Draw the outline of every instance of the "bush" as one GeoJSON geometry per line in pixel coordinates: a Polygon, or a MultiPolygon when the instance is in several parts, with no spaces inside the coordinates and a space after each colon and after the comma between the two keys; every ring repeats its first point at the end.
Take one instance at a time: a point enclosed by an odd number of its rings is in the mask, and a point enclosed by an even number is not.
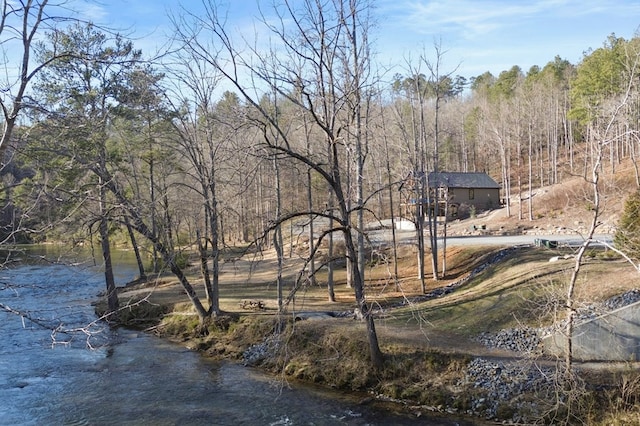
{"type": "MultiPolygon", "coordinates": [[[[185,269],[189,266],[190,262],[190,259],[188,254],[184,252],[180,251],[182,252],[175,252],[174,257],[175,264],[181,269],[185,269]]],[[[168,265],[161,259],[160,259],[162,264],[161,268],[168,268],[168,265]]]]}

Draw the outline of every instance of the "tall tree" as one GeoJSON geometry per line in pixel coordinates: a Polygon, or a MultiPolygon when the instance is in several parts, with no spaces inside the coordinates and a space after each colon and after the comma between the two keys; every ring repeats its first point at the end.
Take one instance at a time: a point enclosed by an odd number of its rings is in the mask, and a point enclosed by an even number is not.
{"type": "Polygon", "coordinates": [[[417,274],[423,293],[426,293],[425,258],[425,244],[424,225],[427,205],[426,200],[428,195],[426,158],[427,154],[426,139],[427,141],[425,109],[428,85],[425,75],[420,72],[420,63],[416,69],[413,64],[409,63],[410,76],[405,78],[397,75],[393,85],[394,92],[402,94],[407,98],[408,105],[399,98],[396,113],[398,117],[397,121],[401,131],[409,159],[410,169],[404,173],[409,184],[408,189],[412,193],[414,202],[414,222],[416,230],[417,250],[417,274]]]}
{"type": "MultiPolygon", "coordinates": [[[[152,231],[157,234],[161,219],[159,214],[160,206],[161,180],[158,176],[175,161],[175,154],[172,145],[167,142],[171,134],[169,109],[164,100],[166,95],[161,83],[165,76],[147,64],[136,66],[129,75],[128,87],[122,89],[119,94],[120,100],[118,107],[119,120],[114,120],[114,138],[119,142],[115,148],[126,161],[121,162],[122,172],[127,178],[138,203],[149,207],[145,214],[150,220],[152,231]]],[[[160,263],[157,251],[152,247],[151,259],[152,263],[151,268],[154,273],[159,273],[160,263]]]]}
{"type": "Polygon", "coordinates": [[[77,167],[95,177],[95,199],[98,205],[97,220],[105,271],[106,295],[110,312],[116,313],[118,306],[111,255],[109,222],[113,220],[113,207],[108,201],[105,173],[113,159],[107,144],[112,121],[115,117],[124,74],[140,59],[140,52],[134,51],[132,43],[118,37],[111,41],[92,25],[77,24],[66,31],[55,31],[50,36],[52,48],[42,52],[42,62],[50,63],[48,67],[39,74],[36,89],[47,99],[39,111],[47,111],[42,125],[48,127],[53,135],[56,146],[51,148],[55,154],[67,158],[71,167],[77,167]],[[57,57],[59,51],[75,52],[73,56],[57,57]]]}
{"type": "Polygon", "coordinates": [[[45,33],[77,20],[72,17],[74,13],[65,0],[54,2],[47,0],[22,0],[18,1],[2,0],[0,4],[0,53],[3,57],[3,75],[0,79],[0,84],[3,89],[0,93],[0,189],[3,199],[0,203],[0,244],[25,237],[25,230],[21,227],[32,219],[22,216],[22,212],[16,208],[13,197],[24,176],[24,172],[12,166],[16,154],[23,146],[26,140],[24,132],[17,137],[15,132],[20,115],[28,104],[26,96],[35,77],[55,59],[65,57],[74,53],[66,50],[56,52],[54,56],[45,59],[36,57],[37,52],[46,42],[45,33]]]}
{"type": "MultiPolygon", "coordinates": [[[[452,75],[454,71],[444,74],[441,69],[445,52],[439,42],[434,45],[435,55],[435,61],[430,61],[426,56],[421,58],[425,63],[430,75],[429,80],[430,96],[433,100],[433,157],[431,169],[434,176],[438,176],[441,161],[440,154],[442,139],[441,133],[442,105],[447,98],[460,92],[453,85],[452,75]]],[[[428,202],[432,204],[428,209],[428,215],[433,277],[434,281],[438,281],[438,219],[441,215],[441,203],[445,206],[444,219],[446,227],[448,204],[448,189],[440,184],[440,179],[436,178],[436,184],[429,183],[429,191],[428,202]]],[[[446,253],[443,251],[443,265],[446,265],[446,253]]],[[[443,249],[446,251],[446,241],[443,249]]],[[[445,229],[445,242],[446,240],[446,228],[445,229]]]]}
{"type": "Polygon", "coordinates": [[[355,143],[354,155],[355,169],[355,207],[357,219],[357,258],[358,266],[364,282],[365,276],[364,193],[364,169],[368,151],[368,133],[365,127],[366,100],[367,88],[370,78],[370,59],[371,59],[368,30],[371,25],[369,20],[368,9],[363,7],[366,3],[355,0],[336,3],[338,19],[344,26],[346,45],[339,50],[344,66],[345,74],[342,79],[344,86],[342,90],[346,95],[346,100],[348,107],[348,128],[349,134],[355,143]]]}
{"type": "Polygon", "coordinates": [[[418,276],[421,281],[423,292],[426,292],[425,267],[424,221],[427,220],[431,253],[433,280],[437,281],[439,277],[438,252],[438,220],[442,211],[441,207],[447,204],[441,193],[445,188],[439,188],[438,173],[441,167],[441,150],[443,130],[442,120],[443,114],[442,109],[446,102],[461,93],[465,79],[453,76],[453,72],[443,73],[442,69],[445,52],[437,42],[434,47],[436,60],[430,60],[425,52],[420,55],[418,65],[409,64],[411,76],[406,78],[396,77],[393,88],[396,93],[402,93],[406,96],[410,110],[410,124],[402,124],[403,128],[412,130],[403,132],[414,143],[412,148],[410,143],[407,150],[411,152],[413,190],[415,194],[415,219],[418,247],[418,276]],[[423,66],[428,72],[427,76],[421,72],[423,66]],[[428,177],[434,177],[434,181],[430,182],[428,177]]]}
{"type": "MultiPolygon", "coordinates": [[[[253,62],[236,48],[218,17],[217,5],[205,1],[205,16],[191,16],[193,23],[185,22],[176,29],[185,46],[195,57],[210,61],[253,107],[261,118],[266,150],[278,158],[288,158],[312,168],[326,182],[335,198],[336,206],[333,211],[317,211],[317,216],[334,219],[339,226],[329,232],[341,231],[347,255],[353,261],[350,270],[358,310],[365,320],[372,364],[377,367],[382,366],[383,358],[378,343],[372,310],[365,297],[364,280],[357,261],[357,246],[353,233],[359,231],[353,224],[349,207],[342,168],[345,103],[343,63],[336,49],[349,44],[346,33],[350,30],[344,23],[352,20],[350,13],[357,13],[356,22],[360,13],[366,12],[365,3],[358,3],[345,7],[345,2],[335,2],[330,4],[306,2],[302,4],[285,1],[275,11],[280,18],[275,22],[265,19],[264,23],[278,41],[279,45],[270,52],[263,52],[253,46],[253,62]],[[322,132],[327,155],[309,158],[305,148],[295,145],[284,125],[273,112],[263,107],[240,76],[248,73],[261,84],[298,107],[300,113],[309,114],[315,124],[322,132]],[[210,40],[205,35],[212,37],[216,44],[222,46],[226,54],[223,62],[219,56],[213,56],[208,47],[210,40]],[[275,131],[279,137],[272,137],[270,131],[275,131]],[[302,103],[296,89],[302,92],[302,103]]],[[[309,211],[293,214],[307,216],[309,211]]]]}
{"type": "Polygon", "coordinates": [[[221,251],[220,227],[219,190],[220,172],[227,160],[231,148],[224,145],[229,135],[225,130],[234,128],[222,125],[216,110],[215,94],[218,87],[219,77],[215,69],[206,62],[190,56],[184,52],[177,52],[174,64],[181,64],[173,69],[174,76],[177,83],[174,91],[179,103],[174,105],[175,117],[173,121],[175,131],[178,136],[178,144],[195,180],[197,188],[190,188],[199,195],[203,219],[195,224],[197,231],[202,273],[210,313],[217,316],[220,312],[219,295],[220,255],[221,251]]]}

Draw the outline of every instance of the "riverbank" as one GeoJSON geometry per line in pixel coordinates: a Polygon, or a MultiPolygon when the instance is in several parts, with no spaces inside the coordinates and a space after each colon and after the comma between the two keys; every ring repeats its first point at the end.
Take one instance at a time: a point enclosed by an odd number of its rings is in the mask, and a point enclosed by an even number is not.
{"type": "MultiPolygon", "coordinates": [[[[413,420],[401,412],[394,413],[378,402],[359,404],[366,396],[359,392],[343,392],[289,380],[286,386],[278,377],[257,368],[248,368],[236,361],[213,360],[185,347],[137,330],[109,326],[96,318],[91,302],[104,287],[104,273],[93,262],[79,263],[65,261],[52,262],[43,257],[43,250],[52,255],[49,247],[23,247],[20,256],[27,261],[14,263],[0,272],[3,285],[2,305],[13,310],[1,312],[0,331],[4,344],[0,349],[0,400],[11,402],[0,405],[1,424],[30,425],[50,424],[139,425],[263,425],[341,424],[358,425],[413,425],[413,420]]],[[[117,282],[122,286],[138,272],[135,263],[130,264],[117,262],[117,282]]],[[[453,421],[436,415],[421,419],[422,424],[445,426],[472,426],[471,422],[453,421]]],[[[123,307],[123,313],[134,306],[123,307]]]]}
{"type": "MultiPolygon", "coordinates": [[[[223,266],[221,280],[221,308],[226,313],[201,326],[179,284],[167,276],[120,289],[120,301],[126,308],[121,311],[121,319],[129,325],[144,329],[198,351],[206,356],[256,366],[269,371],[281,380],[299,380],[337,389],[367,392],[372,400],[391,401],[390,409],[402,410],[418,417],[430,411],[494,422],[531,423],[535,422],[558,423],[588,419],[589,424],[629,424],[629,420],[640,420],[637,408],[629,410],[637,401],[629,389],[639,389],[638,371],[606,372],[581,371],[575,384],[569,389],[559,389],[557,370],[558,360],[539,357],[536,353],[489,348],[476,338],[483,333],[492,333],[538,319],[540,314],[531,307],[542,299],[531,295],[550,290],[534,276],[561,276],[567,268],[548,262],[549,252],[532,250],[508,253],[497,263],[487,266],[487,260],[496,254],[496,249],[452,248],[448,256],[449,272],[445,281],[429,282],[430,296],[421,295],[418,283],[411,276],[415,256],[409,249],[401,253],[399,288],[388,278],[388,265],[380,264],[368,269],[368,295],[377,308],[376,324],[385,362],[383,370],[375,371],[370,366],[364,325],[352,317],[352,290],[345,287],[343,271],[336,275],[336,302],[328,303],[324,286],[310,286],[298,295],[285,315],[277,316],[272,258],[265,256],[251,266],[251,274],[244,274],[249,264],[242,260],[223,266]],[[260,301],[257,310],[242,309],[242,300],[260,301]],[[479,272],[469,279],[473,270],[479,272]]],[[[584,268],[596,279],[614,272],[621,278],[620,265],[611,260],[601,261],[594,260],[584,268]]],[[[618,292],[624,288],[598,288],[599,297],[585,285],[580,297],[589,300],[618,292]]],[[[286,269],[292,274],[296,265],[286,264],[286,269]]],[[[634,284],[630,280],[621,287],[634,284]]]]}

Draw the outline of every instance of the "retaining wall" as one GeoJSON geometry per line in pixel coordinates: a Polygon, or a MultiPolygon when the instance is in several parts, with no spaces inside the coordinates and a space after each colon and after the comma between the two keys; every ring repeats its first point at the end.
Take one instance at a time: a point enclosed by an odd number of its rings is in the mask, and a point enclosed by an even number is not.
{"type": "MultiPolygon", "coordinates": [[[[572,344],[574,359],[584,361],[640,361],[640,301],[610,312],[594,319],[574,325],[572,344]]],[[[562,332],[558,332],[543,339],[545,352],[553,355],[564,356],[566,352],[566,338],[562,332]]]]}

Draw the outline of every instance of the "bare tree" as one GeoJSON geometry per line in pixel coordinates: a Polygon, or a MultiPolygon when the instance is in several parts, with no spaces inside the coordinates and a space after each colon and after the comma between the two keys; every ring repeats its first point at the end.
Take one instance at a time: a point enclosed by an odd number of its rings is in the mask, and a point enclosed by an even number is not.
{"type": "MultiPolygon", "coordinates": [[[[186,49],[193,55],[214,65],[258,113],[264,137],[264,147],[277,159],[291,159],[312,168],[327,184],[335,198],[336,205],[333,211],[315,211],[316,216],[334,219],[338,226],[330,231],[340,231],[345,245],[346,255],[353,262],[350,271],[358,310],[366,322],[372,364],[377,367],[382,366],[383,358],[378,343],[372,311],[365,297],[363,276],[357,261],[358,256],[354,233],[359,231],[353,224],[343,181],[342,156],[346,96],[341,83],[343,61],[337,50],[347,42],[347,33],[351,30],[344,22],[351,22],[351,13],[362,14],[363,4],[352,2],[347,8],[342,1],[331,5],[306,3],[299,5],[286,1],[273,10],[279,15],[276,21],[264,19],[264,23],[279,44],[269,53],[261,52],[254,46],[249,57],[237,48],[220,19],[215,4],[205,1],[205,16],[191,16],[192,22],[182,22],[176,30],[186,49]],[[270,110],[263,106],[243,81],[247,74],[255,83],[263,86],[297,106],[301,114],[307,114],[322,132],[327,154],[309,158],[306,149],[295,145],[282,121],[270,110]],[[211,56],[209,46],[210,40],[205,37],[209,37],[226,51],[225,63],[219,56],[211,56]]],[[[367,29],[358,25],[358,32],[367,29]]],[[[309,212],[300,213],[307,216],[309,212]]]]}
{"type": "MultiPolygon", "coordinates": [[[[74,53],[64,50],[59,50],[53,55],[43,60],[34,60],[35,54],[45,43],[42,37],[46,31],[53,32],[60,26],[76,21],[72,16],[72,11],[65,0],[54,2],[47,0],[1,0],[0,5],[0,54],[3,59],[4,76],[0,78],[0,109],[2,113],[0,140],[0,175],[8,168],[17,149],[8,149],[16,141],[16,148],[19,142],[14,140],[16,125],[23,109],[30,103],[27,99],[28,90],[35,77],[52,62],[74,53]]],[[[0,206],[0,217],[10,218],[11,223],[7,227],[7,231],[0,239],[0,245],[12,240],[23,231],[21,227],[22,219],[19,211],[15,210],[13,200],[0,206]]],[[[17,182],[9,182],[3,179],[0,190],[7,192],[7,197],[11,199],[12,189],[17,182]]]]}
{"type": "Polygon", "coordinates": [[[220,229],[219,206],[219,175],[226,162],[230,148],[224,143],[228,138],[227,130],[232,128],[223,124],[217,117],[214,97],[219,84],[219,75],[206,61],[199,61],[179,50],[175,55],[173,68],[176,84],[174,92],[179,103],[173,105],[175,118],[172,122],[178,138],[177,142],[196,184],[188,189],[198,195],[202,209],[202,220],[196,226],[201,269],[210,314],[216,315],[220,314],[219,297],[220,229]]]}
{"type": "Polygon", "coordinates": [[[396,207],[394,193],[399,184],[394,181],[392,175],[391,156],[389,140],[390,139],[385,112],[385,108],[381,99],[378,99],[378,105],[380,108],[380,121],[383,144],[384,160],[384,169],[386,173],[389,207],[389,213],[391,220],[392,243],[393,257],[393,278],[396,290],[400,290],[398,264],[398,248],[396,232],[396,207]]]}
{"type": "MultiPolygon", "coordinates": [[[[421,281],[422,289],[426,294],[425,268],[424,263],[426,253],[424,239],[424,223],[426,218],[428,226],[433,276],[434,281],[439,280],[438,249],[438,222],[442,208],[446,203],[440,193],[443,189],[439,175],[440,165],[440,146],[442,142],[442,109],[446,100],[454,94],[453,72],[442,74],[443,59],[445,52],[439,42],[434,45],[436,60],[431,62],[425,52],[419,57],[418,66],[408,63],[410,76],[402,79],[397,77],[394,84],[396,92],[403,92],[409,101],[410,116],[410,124],[401,123],[406,139],[413,142],[413,146],[408,146],[407,151],[411,152],[412,164],[411,177],[412,190],[415,195],[415,221],[418,252],[418,277],[421,281]],[[428,72],[428,76],[421,72],[423,66],[428,72]]],[[[404,114],[399,113],[399,117],[402,121],[404,114]]]]}
{"type": "Polygon", "coordinates": [[[396,113],[396,125],[400,128],[406,151],[409,158],[410,168],[407,172],[406,181],[408,191],[412,194],[413,202],[413,220],[416,232],[417,250],[417,276],[421,283],[422,291],[426,294],[425,259],[425,239],[424,230],[426,199],[428,192],[427,182],[426,151],[426,119],[425,115],[427,84],[426,77],[420,72],[420,66],[414,67],[408,60],[408,65],[410,76],[405,78],[397,77],[394,83],[394,89],[396,93],[402,93],[408,101],[408,105],[400,98],[394,112],[396,113]]]}
{"type": "Polygon", "coordinates": [[[3,119],[0,140],[0,171],[6,164],[5,153],[20,113],[25,105],[24,98],[31,82],[40,71],[54,61],[74,53],[67,50],[56,50],[54,54],[34,64],[32,58],[39,36],[46,31],[53,31],[59,23],[71,22],[71,18],[53,13],[65,11],[65,1],[58,3],[51,3],[47,0],[23,0],[17,1],[3,0],[0,4],[0,48],[7,59],[6,68],[6,76],[1,83],[3,88],[0,92],[0,107],[3,119]]]}
{"type": "MultiPolygon", "coordinates": [[[[431,169],[436,177],[440,169],[440,146],[442,142],[442,105],[452,93],[452,79],[455,69],[446,74],[442,72],[443,59],[446,52],[442,47],[441,42],[436,42],[434,46],[435,54],[435,61],[429,61],[424,55],[421,59],[425,64],[430,74],[428,86],[430,90],[429,96],[433,99],[433,155],[431,169]]],[[[432,189],[430,182],[428,201],[431,205],[428,209],[429,230],[432,258],[433,280],[438,281],[438,219],[440,215],[440,205],[444,203],[444,219],[446,224],[448,209],[448,187],[440,185],[439,179],[432,189]],[[440,194],[441,187],[447,194],[440,194]],[[445,197],[441,203],[441,195],[445,197]]],[[[443,258],[443,267],[446,268],[446,262],[443,258]]]]}

